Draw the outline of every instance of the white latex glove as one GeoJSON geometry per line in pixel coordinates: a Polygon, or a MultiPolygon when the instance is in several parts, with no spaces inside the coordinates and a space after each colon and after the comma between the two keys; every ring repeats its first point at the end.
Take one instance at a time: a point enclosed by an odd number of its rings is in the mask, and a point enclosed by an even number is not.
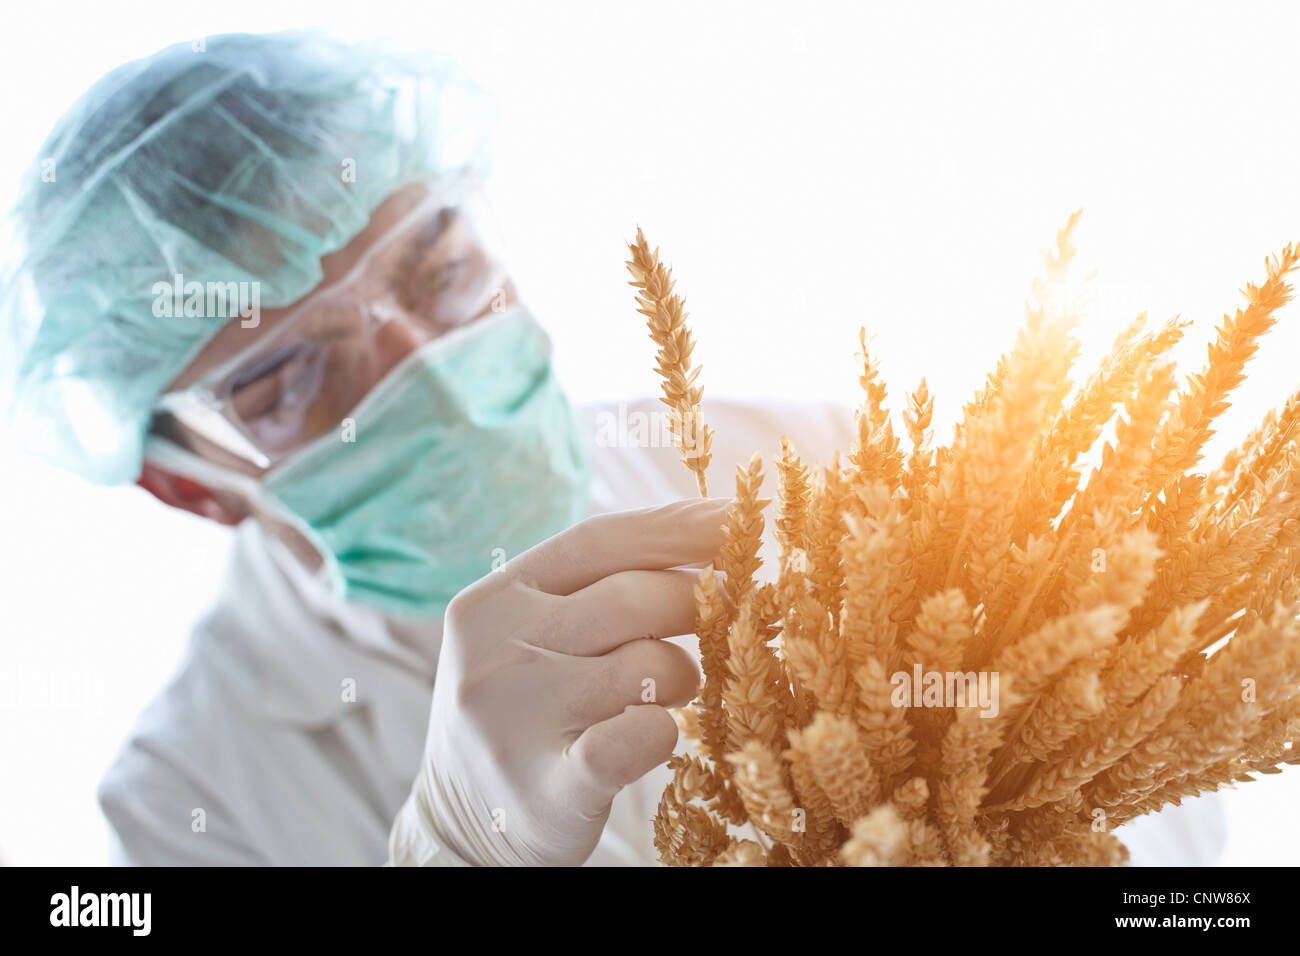
{"type": "Polygon", "coordinates": [[[679,731],[666,707],[685,705],[696,694],[700,671],[685,649],[658,639],[693,632],[696,571],[669,570],[713,561],[722,543],[721,528],[730,499],[707,499],[593,517],[527,551],[458,594],[448,607],[422,767],[390,834],[390,863],[401,865],[580,865],[596,848],[617,791],[669,759],[679,731]]]}

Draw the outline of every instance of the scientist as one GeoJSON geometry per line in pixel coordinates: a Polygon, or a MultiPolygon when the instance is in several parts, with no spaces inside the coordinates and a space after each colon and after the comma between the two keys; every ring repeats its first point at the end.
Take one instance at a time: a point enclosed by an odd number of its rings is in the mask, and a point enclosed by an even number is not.
{"type": "MultiPolygon", "coordinates": [[[[407,56],[296,33],[222,36],[180,45],[114,70],[86,92],[50,133],[15,211],[21,246],[7,277],[3,302],[13,433],[35,454],[101,484],[136,483],[163,503],[238,529],[226,581],[193,633],[180,669],[139,720],[99,788],[117,862],[139,864],[313,864],[514,865],[652,862],[651,820],[678,732],[667,708],[690,700],[699,678],[691,653],[664,639],[693,630],[692,571],[717,553],[726,499],[692,500],[693,482],[671,449],[594,442],[593,412],[571,409],[553,373],[548,336],[519,298],[482,211],[479,183],[486,153],[487,103],[446,59],[407,56]]],[[[718,475],[788,431],[813,460],[851,442],[849,416],[714,404],[709,417],[731,444],[714,446],[718,475]]]]}

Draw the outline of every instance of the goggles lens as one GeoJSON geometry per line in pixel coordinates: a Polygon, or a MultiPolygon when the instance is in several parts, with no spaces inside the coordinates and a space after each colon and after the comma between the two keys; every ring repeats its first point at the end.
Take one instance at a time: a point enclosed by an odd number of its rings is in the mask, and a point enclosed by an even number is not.
{"type": "Polygon", "coordinates": [[[504,306],[514,296],[496,243],[485,226],[487,218],[476,191],[451,201],[427,199],[369,250],[343,281],[313,294],[256,342],[193,385],[163,397],[157,408],[225,449],[263,468],[340,424],[395,363],[376,340],[386,322],[401,321],[407,341],[425,342],[504,306]]]}
{"type": "Polygon", "coordinates": [[[367,392],[377,378],[377,362],[373,343],[374,321],[360,298],[339,296],[317,303],[296,322],[290,334],[249,356],[224,379],[212,385],[211,392],[225,416],[270,458],[279,457],[337,425],[367,392]]]}

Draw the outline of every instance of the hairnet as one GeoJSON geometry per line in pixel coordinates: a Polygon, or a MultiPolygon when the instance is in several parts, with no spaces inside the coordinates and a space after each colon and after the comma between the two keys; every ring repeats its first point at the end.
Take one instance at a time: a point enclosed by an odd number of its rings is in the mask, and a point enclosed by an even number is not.
{"type": "Polygon", "coordinates": [[[151,407],[162,390],[229,319],[154,315],[155,282],[258,282],[262,307],[288,306],[320,283],[320,257],[349,243],[382,200],[409,179],[485,164],[491,110],[486,99],[445,57],[402,55],[376,47],[347,45],[308,31],[262,35],[226,35],[174,46],[117,68],[94,84],[59,121],[26,176],[11,218],[0,317],[12,435],[28,451],[101,484],[121,483],[138,477],[151,407]]]}

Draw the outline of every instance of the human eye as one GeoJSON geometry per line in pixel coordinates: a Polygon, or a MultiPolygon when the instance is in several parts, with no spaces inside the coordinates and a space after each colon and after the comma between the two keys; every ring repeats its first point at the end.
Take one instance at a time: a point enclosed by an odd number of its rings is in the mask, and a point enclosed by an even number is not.
{"type": "Polygon", "coordinates": [[[438,249],[430,251],[410,274],[401,291],[401,300],[404,307],[431,320],[455,324],[470,317],[466,312],[476,300],[476,293],[489,281],[492,274],[491,263],[483,249],[470,239],[464,238],[457,242],[446,242],[438,249]]]}
{"type": "Polygon", "coordinates": [[[248,424],[292,413],[312,398],[320,387],[323,365],[321,343],[306,342],[284,346],[263,357],[240,374],[231,386],[231,399],[238,417],[248,424]]]}
{"type": "Polygon", "coordinates": [[[440,294],[453,287],[469,262],[469,255],[462,255],[430,264],[421,277],[423,289],[434,294],[440,294]]]}

